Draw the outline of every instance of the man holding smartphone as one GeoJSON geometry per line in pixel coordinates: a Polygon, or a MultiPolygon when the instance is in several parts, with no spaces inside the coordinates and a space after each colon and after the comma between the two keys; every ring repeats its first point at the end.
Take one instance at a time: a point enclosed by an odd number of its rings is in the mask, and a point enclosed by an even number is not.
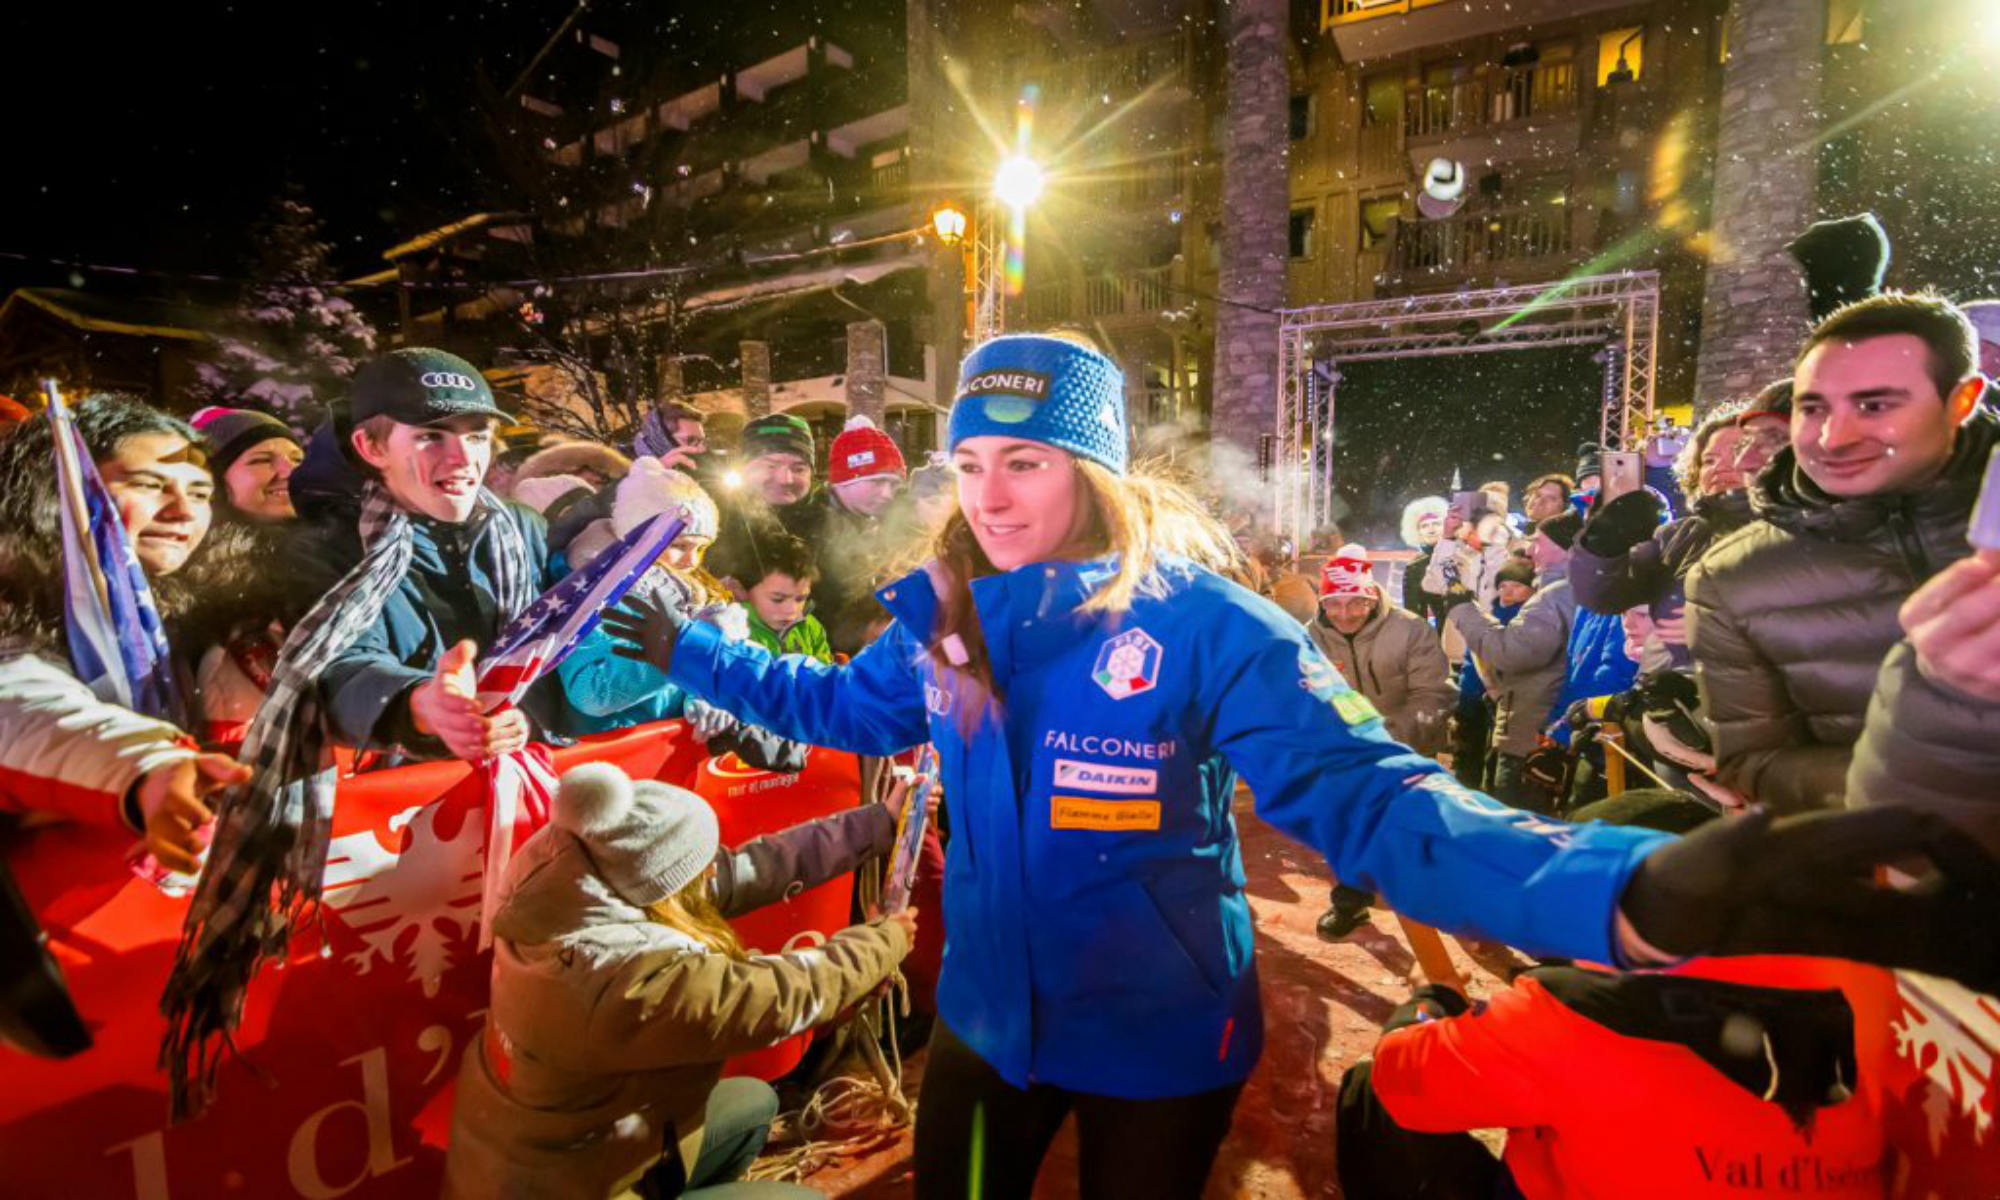
{"type": "Polygon", "coordinates": [[[1897,611],[1920,585],[1968,553],[1966,529],[1984,465],[2000,435],[2000,417],[1982,405],[1973,327],[1956,307],[1941,298],[1890,292],[1842,308],[1813,329],[1795,370],[1789,444],[1751,484],[1756,521],[1708,550],[1688,579],[1689,634],[1706,711],[1716,731],[1717,776],[1724,785],[1784,813],[1839,806],[1846,797],[1848,768],[1883,661],[1903,637],[1897,611]]]}

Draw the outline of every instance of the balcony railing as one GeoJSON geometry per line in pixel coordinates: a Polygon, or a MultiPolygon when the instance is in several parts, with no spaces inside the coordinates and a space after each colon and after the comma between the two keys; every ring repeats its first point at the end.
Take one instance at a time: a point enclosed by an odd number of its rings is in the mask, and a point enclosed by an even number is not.
{"type": "Polygon", "coordinates": [[[1392,273],[1453,275],[1477,272],[1496,265],[1565,256],[1573,249],[1567,206],[1549,206],[1485,214],[1467,214],[1439,221],[1400,222],[1387,266],[1392,273]]]}
{"type": "Polygon", "coordinates": [[[1027,70],[1024,80],[1041,83],[1050,100],[1103,96],[1124,97],[1177,77],[1184,80],[1189,51],[1186,38],[1176,35],[1108,49],[1051,62],[1027,70]]]}
{"type": "Polygon", "coordinates": [[[870,188],[874,193],[897,191],[907,188],[909,179],[909,162],[907,158],[899,157],[893,161],[879,166],[872,167],[870,173],[870,188]]]}
{"type": "Polygon", "coordinates": [[[1321,0],[1321,27],[1323,31],[1336,25],[1394,15],[1407,14],[1449,0],[1321,0]]]}
{"type": "Polygon", "coordinates": [[[1530,66],[1491,69],[1459,82],[1411,89],[1406,95],[1405,130],[1408,137],[1435,136],[1570,113],[1577,109],[1577,71],[1573,60],[1559,60],[1530,66]]]}
{"type": "Polygon", "coordinates": [[[1171,265],[1113,275],[1087,278],[1085,289],[1086,315],[1092,317],[1142,314],[1161,311],[1168,307],[1171,294],[1171,265]]]}
{"type": "Polygon", "coordinates": [[[1093,318],[1145,315],[1166,310],[1174,304],[1172,265],[1083,278],[1080,289],[1067,280],[1029,287],[1018,300],[1009,302],[1009,320],[1028,325],[1093,318]]]}

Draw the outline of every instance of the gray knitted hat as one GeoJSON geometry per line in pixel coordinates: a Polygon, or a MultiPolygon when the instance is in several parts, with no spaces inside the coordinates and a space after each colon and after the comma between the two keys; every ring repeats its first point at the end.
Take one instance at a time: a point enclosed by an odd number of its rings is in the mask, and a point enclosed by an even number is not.
{"type": "Polygon", "coordinates": [[[574,767],[563,775],[553,809],[553,822],[582,841],[602,878],[626,901],[642,909],[676,893],[697,878],[715,859],[719,846],[718,820],[709,805],[690,791],[652,780],[631,781],[616,765],[593,763],[574,767]]]}

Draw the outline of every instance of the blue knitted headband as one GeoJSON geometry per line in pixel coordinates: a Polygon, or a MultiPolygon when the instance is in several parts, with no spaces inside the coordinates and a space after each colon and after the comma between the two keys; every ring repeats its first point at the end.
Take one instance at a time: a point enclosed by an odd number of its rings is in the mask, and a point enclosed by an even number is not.
{"type": "Polygon", "coordinates": [[[1033,334],[997,336],[974,349],[963,362],[957,395],[950,417],[948,443],[953,448],[968,437],[997,436],[1044,443],[1100,464],[1120,476],[1126,472],[1129,452],[1122,371],[1107,356],[1069,340],[1033,334]]]}

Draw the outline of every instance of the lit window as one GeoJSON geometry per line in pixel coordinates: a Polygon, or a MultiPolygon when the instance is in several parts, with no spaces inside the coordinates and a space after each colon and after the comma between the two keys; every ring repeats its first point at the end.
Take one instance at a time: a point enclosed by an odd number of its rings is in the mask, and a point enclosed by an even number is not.
{"type": "Polygon", "coordinates": [[[1606,32],[1600,35],[1597,75],[1598,85],[1636,81],[1642,74],[1643,27],[1631,27],[1606,32]]]}
{"type": "Polygon", "coordinates": [[[1864,29],[1864,0],[1829,0],[1826,42],[1831,45],[1858,44],[1862,41],[1864,29]]]}
{"type": "Polygon", "coordinates": [[[1385,246],[1394,235],[1394,231],[1401,214],[1401,197],[1391,195],[1364,200],[1360,206],[1360,241],[1362,250],[1373,250],[1385,246]]]}
{"type": "Polygon", "coordinates": [[[1313,252],[1313,234],[1315,222],[1315,209],[1294,209],[1290,214],[1288,234],[1290,258],[1300,259],[1311,257],[1313,252]]]}

